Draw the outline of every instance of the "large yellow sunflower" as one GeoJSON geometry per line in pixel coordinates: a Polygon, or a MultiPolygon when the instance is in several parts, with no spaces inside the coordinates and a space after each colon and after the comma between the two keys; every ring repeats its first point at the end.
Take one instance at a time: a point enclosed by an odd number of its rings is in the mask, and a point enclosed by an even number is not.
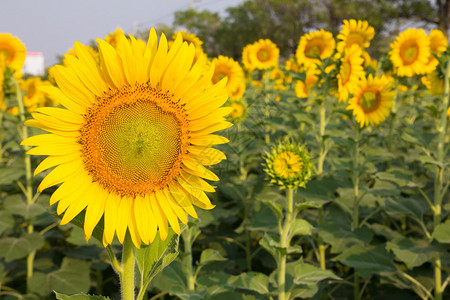
{"type": "Polygon", "coordinates": [[[342,53],[345,49],[349,49],[355,44],[364,49],[370,47],[370,40],[372,40],[375,34],[374,28],[366,21],[356,20],[353,19],[349,20],[344,20],[343,23],[342,29],[338,35],[337,34],[337,39],[340,40],[337,44],[337,50],[342,53]]]}
{"type": "MultiPolygon", "coordinates": [[[[448,40],[447,39],[442,31],[438,29],[433,29],[435,30],[431,30],[429,35],[428,36],[430,43],[430,51],[440,57],[442,52],[444,52],[447,48],[448,44],[448,40]]],[[[429,73],[433,71],[439,63],[439,62],[434,55],[430,54],[429,57],[428,62],[426,67],[427,69],[427,73],[429,73]]]]}
{"type": "Polygon", "coordinates": [[[261,70],[265,70],[274,67],[278,65],[279,54],[279,50],[277,46],[269,39],[261,39],[252,44],[254,46],[250,48],[249,57],[251,63],[255,68],[261,70]]]}
{"type": "Polygon", "coordinates": [[[50,198],[51,205],[58,202],[57,213],[64,215],[60,224],[66,224],[86,208],[84,231],[88,240],[97,224],[104,215],[103,245],[111,244],[115,233],[122,244],[127,229],[135,245],[152,243],[158,230],[162,241],[167,237],[169,224],[175,232],[180,233],[178,218],[186,224],[188,214],[197,218],[193,205],[206,209],[214,208],[205,192],[214,192],[214,188],[203,179],[215,181],[219,178],[205,166],[216,164],[225,158],[224,154],[210,146],[228,142],[226,138],[211,133],[227,128],[232,124],[224,119],[231,112],[231,108],[219,108],[227,101],[226,79],[211,85],[213,67],[206,73],[202,73],[204,60],[199,60],[192,66],[195,50],[194,46],[183,42],[180,34],[168,52],[167,38],[162,34],[158,45],[156,31],[151,29],[147,45],[143,52],[132,35],[128,41],[123,34],[119,34],[119,41],[117,50],[104,40],[97,39],[100,56],[100,66],[96,64],[86,47],[78,42],[74,43],[78,59],[74,57],[68,67],[56,66],[55,77],[58,87],[44,87],[44,91],[59,100],[67,109],[49,107],[39,108],[25,124],[47,130],[49,134],[36,135],[25,140],[21,144],[35,147],[27,152],[31,155],[49,155],[35,170],[35,174],[56,166],[43,180],[37,190],[41,191],[51,186],[62,183],[50,198]]]}
{"type": "Polygon", "coordinates": [[[411,77],[416,74],[425,74],[427,71],[427,65],[430,54],[429,40],[423,29],[412,29],[410,28],[399,34],[396,39],[391,45],[390,58],[394,66],[394,70],[398,76],[402,76],[411,77]]]}
{"type": "Polygon", "coordinates": [[[370,125],[374,126],[384,121],[389,114],[389,110],[393,105],[393,100],[395,93],[393,90],[393,85],[392,80],[390,80],[384,75],[374,77],[370,74],[367,79],[363,76],[353,98],[349,99],[349,104],[346,109],[349,110],[353,110],[353,113],[356,117],[356,121],[360,123],[360,127],[370,125]]]}
{"type": "Polygon", "coordinates": [[[0,60],[3,60],[6,64],[8,66],[12,69],[19,71],[22,69],[25,61],[26,53],[26,49],[24,45],[17,37],[13,37],[10,33],[0,33],[0,60]]]}
{"type": "Polygon", "coordinates": [[[296,57],[299,64],[303,64],[305,67],[310,68],[310,67],[315,68],[318,63],[319,65],[322,60],[328,57],[333,53],[335,46],[335,41],[331,32],[326,31],[322,29],[321,30],[313,32],[303,35],[300,39],[299,44],[296,50],[296,57]]]}
{"type": "Polygon", "coordinates": [[[353,94],[356,88],[361,77],[365,76],[365,72],[363,66],[362,50],[359,46],[354,45],[350,48],[346,48],[344,56],[341,61],[339,72],[337,75],[338,82],[338,86],[339,102],[345,101],[349,98],[349,94],[353,94]]]}
{"type": "Polygon", "coordinates": [[[238,62],[237,62],[231,58],[225,56],[219,55],[219,57],[213,59],[211,64],[215,66],[213,75],[211,81],[215,84],[224,78],[227,77],[226,87],[229,94],[230,95],[234,93],[236,89],[238,89],[244,80],[244,74],[242,69],[238,62]]]}
{"type": "Polygon", "coordinates": [[[318,81],[318,77],[312,69],[308,71],[307,70],[305,81],[297,80],[294,88],[296,96],[299,98],[307,98],[309,97],[314,86],[317,82],[318,81]]]}

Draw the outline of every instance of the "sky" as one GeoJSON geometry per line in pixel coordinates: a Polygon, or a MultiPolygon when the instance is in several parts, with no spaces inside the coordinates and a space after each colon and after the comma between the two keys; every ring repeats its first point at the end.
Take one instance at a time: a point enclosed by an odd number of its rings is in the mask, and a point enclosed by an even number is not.
{"type": "Polygon", "coordinates": [[[117,0],[3,0],[0,15],[0,32],[9,33],[17,37],[25,44],[27,51],[34,52],[43,52],[47,67],[57,62],[56,55],[62,55],[72,48],[76,40],[84,44],[98,37],[102,38],[119,27],[127,33],[131,33],[134,28],[149,28],[159,23],[172,24],[174,11],[187,10],[192,3],[194,8],[200,11],[206,9],[224,14],[226,7],[239,5],[244,0],[117,0]]]}

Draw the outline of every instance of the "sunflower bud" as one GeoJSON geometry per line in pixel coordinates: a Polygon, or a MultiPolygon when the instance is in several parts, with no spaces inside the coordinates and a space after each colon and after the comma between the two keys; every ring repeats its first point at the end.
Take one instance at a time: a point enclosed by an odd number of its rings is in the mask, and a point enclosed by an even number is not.
{"type": "Polygon", "coordinates": [[[274,148],[273,148],[271,153],[267,153],[265,160],[265,171],[273,184],[279,185],[282,189],[285,188],[297,189],[299,187],[305,187],[306,182],[310,179],[313,167],[309,155],[302,145],[300,146],[294,143],[283,143],[274,148]]]}

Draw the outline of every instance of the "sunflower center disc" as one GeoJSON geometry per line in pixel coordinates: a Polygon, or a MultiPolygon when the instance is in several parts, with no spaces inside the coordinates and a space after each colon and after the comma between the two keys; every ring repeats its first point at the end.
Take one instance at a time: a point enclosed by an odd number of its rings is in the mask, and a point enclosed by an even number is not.
{"type": "Polygon", "coordinates": [[[131,105],[118,106],[109,114],[101,126],[99,138],[99,145],[102,150],[102,156],[108,166],[113,173],[122,178],[125,178],[133,182],[150,182],[157,183],[167,175],[177,158],[180,147],[180,136],[181,132],[179,123],[173,115],[164,111],[155,104],[151,102],[139,102],[131,105]]]}
{"type": "Polygon", "coordinates": [[[182,158],[189,144],[188,123],[183,108],[171,100],[171,96],[145,84],[137,87],[125,87],[120,91],[113,91],[98,100],[97,104],[93,105],[85,117],[86,122],[82,128],[80,142],[82,146],[82,154],[85,167],[95,181],[111,192],[121,195],[127,195],[132,197],[145,194],[164,187],[179,174],[182,158]]]}
{"type": "Polygon", "coordinates": [[[365,91],[361,97],[360,105],[366,114],[367,113],[371,112],[377,109],[379,102],[379,94],[374,92],[375,91],[365,91]]]}
{"type": "Polygon", "coordinates": [[[402,56],[405,65],[409,65],[415,62],[419,53],[418,48],[418,47],[415,43],[411,43],[404,46],[403,49],[400,49],[401,53],[401,58],[402,56]]]}
{"type": "Polygon", "coordinates": [[[257,52],[257,56],[260,61],[264,62],[268,60],[269,60],[270,56],[267,50],[263,49],[262,49],[257,52]]]}
{"type": "Polygon", "coordinates": [[[305,56],[311,58],[315,58],[320,57],[322,50],[321,45],[317,43],[319,42],[317,41],[313,42],[312,42],[308,45],[307,46],[305,50],[305,56]]]}
{"type": "Polygon", "coordinates": [[[364,38],[361,33],[355,32],[350,32],[347,37],[346,45],[348,49],[349,48],[354,44],[358,44],[357,45],[362,48],[364,44],[364,38]]]}

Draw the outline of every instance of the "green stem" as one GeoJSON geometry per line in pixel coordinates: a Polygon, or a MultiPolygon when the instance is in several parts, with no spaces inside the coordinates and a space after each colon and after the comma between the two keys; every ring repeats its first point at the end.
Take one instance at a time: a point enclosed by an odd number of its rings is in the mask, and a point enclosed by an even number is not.
{"type": "MultiPolygon", "coordinates": [[[[444,162],[445,152],[445,137],[447,129],[447,111],[449,104],[449,99],[450,85],[449,81],[450,77],[450,61],[447,62],[444,86],[444,93],[442,101],[442,110],[440,118],[440,122],[438,128],[437,160],[439,163],[435,177],[434,190],[433,228],[435,229],[441,222],[441,208],[443,196],[442,193],[442,187],[444,171],[442,166],[444,162]]],[[[439,253],[434,258],[434,269],[435,281],[434,300],[442,300],[442,281],[441,258],[439,253]]]]}
{"type": "Polygon", "coordinates": [[[252,271],[252,267],[251,260],[252,260],[251,253],[251,238],[250,231],[248,227],[249,221],[249,203],[247,197],[247,186],[246,182],[247,176],[247,172],[244,166],[244,160],[241,153],[239,156],[239,164],[241,184],[241,191],[243,204],[244,214],[243,219],[244,217],[243,224],[246,238],[245,249],[247,269],[249,272],[252,271]]]}
{"type": "Polygon", "coordinates": [[[359,148],[360,130],[359,126],[355,121],[354,124],[355,127],[354,136],[353,162],[352,177],[354,188],[354,197],[353,218],[352,229],[354,230],[359,227],[359,175],[360,177],[359,170],[359,148]]]}
{"type": "Polygon", "coordinates": [[[278,282],[279,292],[279,300],[287,300],[289,297],[286,291],[285,279],[286,277],[286,265],[287,251],[289,247],[290,237],[290,230],[294,215],[293,212],[294,203],[293,198],[293,194],[294,190],[290,188],[286,192],[287,204],[287,208],[285,220],[284,224],[280,233],[280,243],[282,250],[280,253],[279,258],[278,282]]]}
{"type": "Polygon", "coordinates": [[[393,100],[393,106],[391,110],[391,116],[389,126],[389,130],[387,144],[389,152],[392,152],[392,141],[394,125],[396,117],[396,110],[398,95],[398,78],[396,78],[395,81],[395,96],[393,100]]]}
{"type": "Polygon", "coordinates": [[[270,119],[270,100],[268,92],[269,89],[268,89],[270,77],[270,72],[267,71],[265,74],[266,75],[264,79],[264,100],[265,106],[264,110],[265,126],[264,130],[265,132],[265,141],[266,145],[270,145],[270,138],[269,129],[270,127],[268,123],[270,119]]]}
{"type": "Polygon", "coordinates": [[[135,280],[134,276],[135,264],[135,248],[131,239],[129,232],[127,231],[123,245],[122,260],[122,271],[120,274],[120,279],[122,300],[135,300],[135,284],[134,280],[135,280]]]}
{"type": "Polygon", "coordinates": [[[323,172],[323,167],[325,159],[326,154],[325,147],[325,141],[324,141],[326,122],[326,101],[325,94],[324,96],[321,100],[319,107],[319,132],[320,144],[318,162],[317,171],[317,175],[321,175],[323,172]]]}
{"type": "Polygon", "coordinates": [[[190,229],[184,231],[182,235],[182,236],[184,243],[184,250],[185,254],[184,263],[186,270],[188,290],[192,292],[195,290],[195,278],[193,270],[192,261],[193,263],[192,254],[192,228],[188,228],[190,229]]]}
{"type": "MultiPolygon", "coordinates": [[[[24,188],[24,192],[26,200],[28,206],[33,204],[32,180],[31,159],[30,155],[24,154],[25,173],[26,179],[26,183],[24,188]]],[[[28,128],[24,125],[25,119],[25,109],[19,83],[18,80],[14,80],[16,91],[16,100],[18,105],[19,111],[19,115],[20,121],[22,125],[21,130],[21,136],[20,136],[22,140],[28,138],[28,128]]],[[[34,262],[36,251],[31,251],[27,256],[27,276],[26,274],[27,282],[27,289],[29,281],[33,275],[34,262]]],[[[31,220],[27,220],[27,233],[31,234],[35,230],[31,220]]],[[[28,146],[24,146],[24,150],[26,151],[30,148],[28,146]]]]}

